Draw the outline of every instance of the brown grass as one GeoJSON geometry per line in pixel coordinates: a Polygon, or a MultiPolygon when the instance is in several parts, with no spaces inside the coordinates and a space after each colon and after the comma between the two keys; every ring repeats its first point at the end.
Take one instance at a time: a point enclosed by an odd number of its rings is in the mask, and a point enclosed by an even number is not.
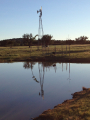
{"type": "Polygon", "coordinates": [[[69,45],[67,45],[67,52],[66,49],[66,45],[56,45],[56,48],[54,45],[50,45],[50,46],[46,48],[41,48],[43,47],[39,46],[39,50],[38,51],[37,46],[32,46],[32,48],[30,48],[27,46],[19,46],[18,48],[18,46],[10,48],[11,47],[0,47],[0,62],[15,61],[27,61],[25,60],[32,61],[52,61],[50,60],[59,61],[63,61],[61,62],[65,61],[68,62],[68,61],[70,62],[75,60],[76,61],[80,60],[79,61],[83,60],[81,61],[84,62],[82,61],[86,62],[90,62],[90,46],[89,44],[85,44],[83,45],[70,45],[70,52],[69,49],[69,45]],[[54,52],[55,52],[55,55],[51,53],[54,52]]]}
{"type": "Polygon", "coordinates": [[[90,120],[90,88],[88,89],[84,89],[83,91],[77,92],[73,94],[73,99],[64,101],[63,103],[58,105],[54,107],[55,108],[51,110],[51,109],[44,111],[39,117],[32,119],[35,120],[90,120]]]}

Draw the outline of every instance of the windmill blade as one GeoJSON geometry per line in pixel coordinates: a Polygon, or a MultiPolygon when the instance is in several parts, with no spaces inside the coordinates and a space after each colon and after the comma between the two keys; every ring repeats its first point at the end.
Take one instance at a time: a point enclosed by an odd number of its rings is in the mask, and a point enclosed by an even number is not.
{"type": "Polygon", "coordinates": [[[42,10],[42,5],[41,7],[41,12],[42,10]]]}

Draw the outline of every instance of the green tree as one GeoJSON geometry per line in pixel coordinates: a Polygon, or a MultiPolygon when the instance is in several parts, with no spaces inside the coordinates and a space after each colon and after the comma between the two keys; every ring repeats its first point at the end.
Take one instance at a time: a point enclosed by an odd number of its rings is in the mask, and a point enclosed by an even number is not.
{"type": "Polygon", "coordinates": [[[48,46],[53,36],[46,34],[48,35],[44,35],[42,38],[43,44],[45,44],[45,46],[48,46]]]}
{"type": "Polygon", "coordinates": [[[29,47],[30,49],[30,47],[32,44],[32,43],[38,35],[35,35],[34,38],[31,32],[29,36],[29,34],[25,34],[21,37],[23,37],[23,41],[26,45],[27,43],[29,47]]]}
{"type": "Polygon", "coordinates": [[[22,36],[24,40],[25,38],[26,40],[26,34],[25,34],[22,36]]]}
{"type": "Polygon", "coordinates": [[[27,42],[27,35],[25,34],[21,37],[23,37],[23,42],[25,46],[27,42]]]}
{"type": "Polygon", "coordinates": [[[78,42],[85,43],[88,38],[87,36],[79,36],[81,37],[75,38],[76,42],[78,42]]]}

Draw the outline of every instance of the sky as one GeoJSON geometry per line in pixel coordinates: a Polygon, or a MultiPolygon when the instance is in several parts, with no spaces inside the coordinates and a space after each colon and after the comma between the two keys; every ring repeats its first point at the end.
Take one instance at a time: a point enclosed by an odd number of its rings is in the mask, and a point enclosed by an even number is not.
{"type": "Polygon", "coordinates": [[[28,33],[28,34],[32,33],[34,37],[37,33],[38,35],[39,21],[39,14],[37,14],[37,9],[38,11],[41,7],[42,5],[42,20],[44,35],[47,34],[51,35],[54,37],[51,39],[60,40],[65,40],[69,38],[73,40],[75,40],[75,38],[77,38],[81,36],[87,36],[89,41],[90,39],[90,0],[0,0],[0,40],[16,38],[22,38],[22,35],[28,33]]]}

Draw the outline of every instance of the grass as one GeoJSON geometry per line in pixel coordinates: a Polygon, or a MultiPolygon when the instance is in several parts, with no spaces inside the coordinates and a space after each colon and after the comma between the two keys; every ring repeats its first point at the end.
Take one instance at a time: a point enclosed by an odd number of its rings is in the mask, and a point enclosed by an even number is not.
{"type": "Polygon", "coordinates": [[[65,46],[67,45],[59,45],[53,46],[55,45],[50,45],[50,46],[46,48],[41,48],[43,47],[39,46],[39,51],[37,47],[38,46],[32,46],[32,48],[30,48],[27,46],[15,46],[15,47],[13,46],[12,48],[8,47],[0,47],[0,62],[5,61],[24,61],[29,60],[29,61],[33,60],[38,61],[38,60],[42,60],[46,59],[44,60],[49,61],[53,59],[54,60],[59,61],[57,60],[61,60],[64,61],[62,60],[82,59],[88,59],[89,62],[90,56],[90,45],[88,44],[84,44],[82,45],[70,45],[70,52],[69,49],[69,45],[65,46]],[[55,56],[54,54],[53,56],[52,52],[56,52],[55,56]],[[67,46],[67,50],[66,52],[66,48],[67,46]]]}
{"type": "Polygon", "coordinates": [[[58,105],[53,108],[55,109],[50,110],[50,109],[46,111],[45,111],[38,117],[33,120],[90,120],[90,87],[88,90],[84,90],[78,93],[74,93],[78,95],[74,98],[70,100],[68,100],[64,102],[63,103],[58,105]]]}

